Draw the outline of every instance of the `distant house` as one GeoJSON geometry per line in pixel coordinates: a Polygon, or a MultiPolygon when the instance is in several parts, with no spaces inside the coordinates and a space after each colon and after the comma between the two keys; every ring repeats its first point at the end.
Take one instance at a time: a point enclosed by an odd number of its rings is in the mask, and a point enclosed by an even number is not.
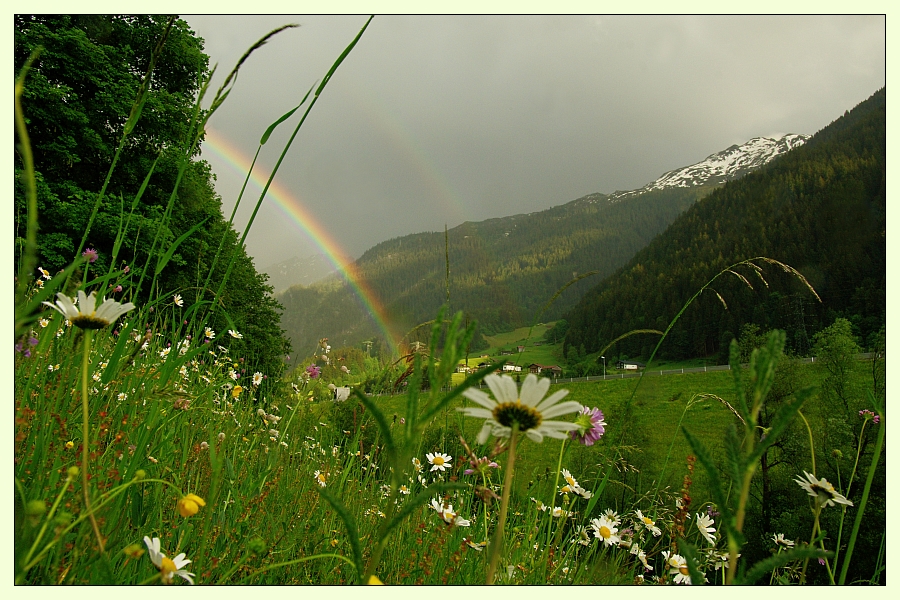
{"type": "Polygon", "coordinates": [[[620,370],[635,370],[644,369],[646,365],[637,361],[619,360],[616,364],[616,368],[620,370]]]}
{"type": "Polygon", "coordinates": [[[505,372],[513,372],[516,370],[516,366],[511,364],[504,364],[501,369],[505,372]]]}
{"type": "Polygon", "coordinates": [[[556,378],[561,376],[562,370],[558,365],[541,365],[533,362],[529,367],[529,373],[539,374],[542,373],[551,377],[556,378]]]}
{"type": "Polygon", "coordinates": [[[522,352],[524,351],[525,347],[526,346],[520,345],[518,346],[517,347],[517,352],[521,353],[522,352]]]}
{"type": "Polygon", "coordinates": [[[514,354],[512,350],[504,349],[502,350],[500,350],[499,353],[500,356],[510,355],[514,354]]]}

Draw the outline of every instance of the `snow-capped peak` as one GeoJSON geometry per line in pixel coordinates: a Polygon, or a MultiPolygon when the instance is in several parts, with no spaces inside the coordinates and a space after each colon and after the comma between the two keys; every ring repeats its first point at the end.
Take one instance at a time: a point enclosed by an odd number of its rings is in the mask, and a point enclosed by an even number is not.
{"type": "Polygon", "coordinates": [[[778,138],[756,137],[741,145],[734,145],[724,150],[709,156],[704,160],[696,164],[667,172],[656,180],[640,189],[625,192],[617,191],[609,196],[609,201],[613,202],[650,191],[676,187],[692,187],[702,185],[717,185],[740,177],[766,164],[778,156],[805,143],[811,136],[800,134],[788,134],[778,138]]]}

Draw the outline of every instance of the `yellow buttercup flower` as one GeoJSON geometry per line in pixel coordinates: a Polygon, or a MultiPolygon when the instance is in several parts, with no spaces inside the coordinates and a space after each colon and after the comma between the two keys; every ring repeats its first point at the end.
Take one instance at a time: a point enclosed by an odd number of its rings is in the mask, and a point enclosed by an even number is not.
{"type": "Polygon", "coordinates": [[[367,582],[367,585],[384,585],[382,581],[376,576],[372,574],[367,582]]]}
{"type": "Polygon", "coordinates": [[[194,515],[198,512],[200,507],[205,506],[205,501],[197,495],[191,493],[180,499],[177,504],[177,509],[181,516],[186,518],[194,515]]]}
{"type": "Polygon", "coordinates": [[[232,394],[233,398],[238,398],[244,389],[239,385],[235,385],[233,389],[232,390],[232,394]]]}

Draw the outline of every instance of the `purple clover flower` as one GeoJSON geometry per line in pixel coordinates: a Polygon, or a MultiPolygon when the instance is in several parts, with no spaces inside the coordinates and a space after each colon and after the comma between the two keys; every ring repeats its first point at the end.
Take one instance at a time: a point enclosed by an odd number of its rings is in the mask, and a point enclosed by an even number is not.
{"type": "Polygon", "coordinates": [[[569,432],[570,439],[574,440],[586,446],[591,446],[596,442],[604,435],[606,423],[602,411],[596,407],[593,408],[583,407],[575,422],[580,428],[569,432]]]}
{"type": "Polygon", "coordinates": [[[469,461],[471,468],[469,468],[464,471],[464,475],[481,474],[486,473],[489,468],[499,468],[499,464],[485,457],[478,459],[469,461]]]}
{"type": "Polygon", "coordinates": [[[321,369],[317,366],[313,364],[314,365],[310,365],[305,369],[310,378],[316,379],[315,378],[319,377],[321,369]]]}
{"type": "Polygon", "coordinates": [[[82,256],[86,258],[89,263],[94,263],[98,259],[99,255],[98,251],[92,248],[88,248],[83,251],[82,256]]]}

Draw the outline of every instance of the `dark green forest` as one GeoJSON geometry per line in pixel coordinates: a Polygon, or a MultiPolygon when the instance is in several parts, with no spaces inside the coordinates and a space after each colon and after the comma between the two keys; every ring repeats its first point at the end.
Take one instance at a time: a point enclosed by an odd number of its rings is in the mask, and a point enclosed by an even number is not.
{"type": "MultiPolygon", "coordinates": [[[[386,307],[389,318],[399,335],[432,318],[447,299],[446,270],[449,255],[450,304],[452,311],[461,310],[479,323],[480,332],[489,335],[529,324],[560,288],[577,276],[593,271],[599,272],[569,287],[539,319],[543,321],[553,320],[575,305],[580,297],[597,279],[615,271],[687,208],[714,188],[699,187],[648,192],[626,201],[611,202],[605,194],[594,194],[544,211],[463,224],[446,232],[434,232],[415,234],[389,240],[369,249],[355,264],[361,278],[386,307]]],[[[278,296],[285,308],[282,323],[297,349],[312,348],[323,335],[343,345],[378,335],[351,288],[336,277],[310,286],[295,286],[278,296]]]]}
{"type": "MultiPolygon", "coordinates": [[[[765,265],[765,283],[748,269],[737,270],[751,282],[752,290],[738,277],[726,272],[684,312],[659,350],[659,357],[676,359],[723,354],[744,325],[752,322],[764,331],[777,328],[787,331],[789,348],[800,355],[810,351],[814,334],[840,318],[847,318],[864,347],[871,347],[886,316],[885,267],[886,137],[885,88],[820,131],[804,145],[785,154],[753,173],[724,185],[695,204],[620,269],[587,292],[575,308],[565,315],[569,326],[563,351],[584,348],[588,353],[598,351],[627,331],[649,328],[663,331],[689,298],[720,271],[741,260],[763,256],[786,263],[804,275],[817,292],[821,302],[794,276],[781,271],[777,265],[765,265]]],[[[635,334],[615,344],[612,355],[648,358],[659,337],[635,334]]]]}
{"type": "MultiPolygon", "coordinates": [[[[186,310],[199,301],[216,307],[205,323],[220,333],[234,327],[243,334],[244,354],[255,368],[275,377],[282,372],[289,345],[278,325],[278,305],[264,275],[257,272],[250,257],[238,245],[238,235],[224,218],[208,164],[199,158],[199,149],[190,150],[196,132],[195,104],[201,87],[210,75],[209,59],[203,52],[203,43],[183,20],[174,20],[152,74],[139,122],[125,142],[101,201],[97,201],[156,46],[164,36],[169,17],[146,15],[16,15],[14,64],[17,74],[37,47],[43,49],[28,73],[22,101],[37,173],[39,226],[39,265],[55,274],[86,248],[97,249],[99,257],[90,270],[96,275],[129,268],[126,275],[117,279],[123,290],[105,294],[142,305],[152,298],[161,298],[158,310],[170,305],[175,294],[183,295],[186,310]],[[156,274],[156,256],[197,223],[205,224],[183,241],[164,268],[156,274]],[[232,254],[237,258],[222,296],[214,296],[232,254]],[[221,242],[225,259],[212,266],[212,260],[221,242]],[[151,170],[144,193],[138,193],[151,170]],[[115,249],[117,236],[121,236],[117,255],[115,249]]],[[[24,191],[18,177],[23,162],[16,156],[15,224],[15,264],[20,261],[24,243],[26,212],[24,191]]]]}

